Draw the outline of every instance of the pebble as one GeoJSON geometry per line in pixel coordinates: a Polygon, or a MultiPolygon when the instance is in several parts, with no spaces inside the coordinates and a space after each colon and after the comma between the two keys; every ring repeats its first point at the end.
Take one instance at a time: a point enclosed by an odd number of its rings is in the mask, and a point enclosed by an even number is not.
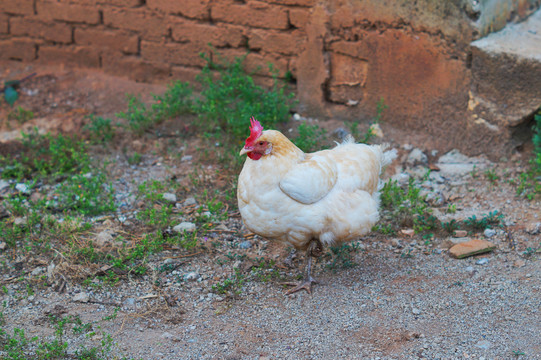
{"type": "Polygon", "coordinates": [[[23,183],[17,183],[15,187],[15,189],[21,192],[26,194],[29,193],[29,190],[27,185],[23,183]]]}
{"type": "Polygon", "coordinates": [[[38,267],[34,269],[31,273],[32,276],[36,276],[39,275],[45,271],[47,269],[44,267],[38,267]]]}
{"type": "Polygon", "coordinates": [[[247,241],[244,241],[239,244],[239,248],[244,249],[248,249],[252,247],[252,243],[250,241],[246,240],[247,241]]]}
{"type": "Polygon", "coordinates": [[[481,340],[474,345],[477,347],[486,350],[487,350],[491,347],[492,343],[486,340],[481,340]]]}
{"type": "Polygon", "coordinates": [[[183,277],[185,281],[194,281],[198,280],[200,276],[195,272],[190,272],[186,274],[185,273],[184,277],[183,277]]]}
{"type": "Polygon", "coordinates": [[[182,155],[181,162],[185,162],[192,161],[193,157],[192,155],[184,155],[183,157],[182,155]]]}
{"type": "Polygon", "coordinates": [[[190,196],[191,197],[186,198],[184,202],[183,201],[183,206],[188,206],[195,205],[196,203],[196,201],[194,197],[190,196]]]}
{"type": "Polygon", "coordinates": [[[487,258],[482,258],[476,261],[476,265],[484,265],[489,263],[489,259],[487,258]]]}
{"type": "Polygon", "coordinates": [[[99,246],[105,246],[111,244],[113,240],[113,235],[111,230],[104,230],[97,234],[95,239],[94,240],[95,244],[99,246]]]}
{"type": "Polygon", "coordinates": [[[163,193],[162,195],[163,199],[167,201],[172,203],[176,203],[177,202],[177,198],[175,194],[171,193],[163,193]]]}
{"type": "Polygon", "coordinates": [[[177,232],[178,233],[183,233],[184,231],[188,232],[192,232],[196,230],[196,226],[194,223],[188,222],[183,222],[173,227],[173,231],[177,232]]]}
{"type": "Polygon", "coordinates": [[[75,294],[72,298],[72,301],[77,302],[87,303],[89,300],[89,296],[87,293],[83,292],[75,294]]]}
{"type": "Polygon", "coordinates": [[[9,182],[5,181],[7,180],[1,179],[0,180],[0,191],[4,190],[5,188],[9,187],[9,182]]]}
{"type": "Polygon", "coordinates": [[[419,164],[425,164],[429,161],[428,160],[427,156],[419,149],[418,148],[414,148],[409,154],[406,160],[406,164],[413,166],[419,164]]]}
{"type": "Polygon", "coordinates": [[[413,314],[416,315],[420,315],[421,313],[421,311],[419,309],[415,308],[413,308],[412,311],[413,314]]]}
{"type": "Polygon", "coordinates": [[[496,230],[488,228],[484,230],[484,235],[486,238],[490,238],[494,236],[495,234],[496,236],[496,230]]]}

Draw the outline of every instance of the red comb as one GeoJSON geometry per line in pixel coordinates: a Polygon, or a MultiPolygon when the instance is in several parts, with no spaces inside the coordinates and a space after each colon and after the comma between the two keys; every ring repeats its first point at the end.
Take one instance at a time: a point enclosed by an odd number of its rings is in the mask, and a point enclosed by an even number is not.
{"type": "Polygon", "coordinates": [[[260,137],[263,131],[263,128],[259,121],[257,120],[252,116],[250,120],[250,135],[246,140],[245,146],[250,146],[254,145],[255,141],[260,137]]]}

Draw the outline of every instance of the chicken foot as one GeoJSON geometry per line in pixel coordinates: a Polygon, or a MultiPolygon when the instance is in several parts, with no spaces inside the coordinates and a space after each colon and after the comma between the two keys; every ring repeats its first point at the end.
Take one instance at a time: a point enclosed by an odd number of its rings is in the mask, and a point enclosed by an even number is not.
{"type": "Polygon", "coordinates": [[[322,245],[320,241],[316,239],[312,239],[309,244],[306,253],[306,259],[305,276],[303,280],[299,283],[289,282],[283,284],[296,287],[287,291],[288,296],[303,289],[307,291],[308,294],[311,294],[312,284],[316,284],[319,282],[311,276],[312,261],[312,257],[318,257],[323,253],[322,245]]]}
{"type": "Polygon", "coordinates": [[[289,268],[293,268],[294,267],[293,262],[293,260],[297,258],[297,250],[294,248],[293,248],[287,257],[283,260],[283,264],[289,268]]]}

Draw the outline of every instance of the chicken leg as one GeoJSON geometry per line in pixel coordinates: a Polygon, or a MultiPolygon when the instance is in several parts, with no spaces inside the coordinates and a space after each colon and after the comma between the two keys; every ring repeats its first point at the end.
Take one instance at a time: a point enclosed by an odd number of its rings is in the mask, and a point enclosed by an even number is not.
{"type": "Polygon", "coordinates": [[[288,295],[292,294],[299,291],[303,289],[307,291],[311,295],[312,283],[319,283],[311,275],[312,261],[312,257],[318,257],[322,255],[323,250],[321,242],[317,239],[312,239],[309,244],[306,253],[306,258],[305,275],[303,280],[299,283],[295,283],[289,282],[284,284],[295,287],[287,292],[288,295]]]}

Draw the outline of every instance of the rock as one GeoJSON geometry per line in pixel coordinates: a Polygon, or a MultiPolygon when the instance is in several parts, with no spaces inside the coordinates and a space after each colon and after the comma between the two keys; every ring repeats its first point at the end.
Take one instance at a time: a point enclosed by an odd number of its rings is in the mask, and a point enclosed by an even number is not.
{"type": "Polygon", "coordinates": [[[89,300],[89,296],[87,293],[83,292],[75,294],[72,298],[72,301],[77,302],[87,303],[89,300]]]}
{"type": "Polygon", "coordinates": [[[97,234],[95,240],[94,238],[94,243],[98,246],[103,247],[111,244],[113,240],[113,232],[110,230],[104,230],[97,234]]]}
{"type": "Polygon", "coordinates": [[[428,160],[427,156],[419,149],[418,148],[414,148],[409,154],[406,160],[406,163],[411,166],[426,164],[428,160]]]}
{"type": "Polygon", "coordinates": [[[484,265],[489,263],[489,259],[487,258],[482,258],[476,261],[476,265],[484,265]]]}
{"type": "Polygon", "coordinates": [[[384,136],[383,132],[379,124],[380,123],[372,123],[369,128],[373,135],[379,138],[383,138],[384,136]]]}
{"type": "Polygon", "coordinates": [[[9,182],[5,181],[7,180],[1,179],[0,180],[0,191],[1,191],[9,187],[9,182]]]}
{"type": "Polygon", "coordinates": [[[192,155],[184,155],[183,157],[182,155],[181,162],[185,162],[192,161],[193,157],[192,155]]]}
{"type": "Polygon", "coordinates": [[[453,237],[458,238],[463,238],[467,236],[468,232],[465,230],[455,230],[453,234],[453,237]]]}
{"type": "Polygon", "coordinates": [[[46,268],[44,267],[38,267],[34,269],[31,273],[32,276],[37,276],[44,272],[45,272],[46,268]]]}
{"type": "Polygon", "coordinates": [[[177,202],[177,198],[175,194],[169,193],[166,193],[162,194],[163,199],[167,201],[172,203],[176,203],[177,202]]]}
{"type": "Polygon", "coordinates": [[[21,225],[25,225],[27,223],[27,219],[24,217],[18,217],[14,219],[14,225],[21,226],[21,225]]]}
{"type": "Polygon", "coordinates": [[[15,189],[22,193],[28,194],[29,192],[28,186],[26,184],[22,183],[17,183],[15,187],[15,189]]]}
{"type": "Polygon", "coordinates": [[[440,157],[436,165],[440,170],[440,175],[444,177],[462,176],[473,171],[474,169],[479,170],[483,170],[487,168],[490,163],[486,160],[479,158],[470,158],[462,154],[458,150],[454,149],[440,157]]]}
{"type": "Polygon", "coordinates": [[[514,262],[513,266],[517,267],[521,268],[519,267],[524,267],[526,264],[527,263],[523,260],[521,260],[519,259],[514,262]]]}
{"type": "Polygon", "coordinates": [[[54,272],[56,265],[52,262],[48,265],[47,270],[47,277],[49,282],[52,282],[54,277],[54,272]]]}
{"type": "Polygon", "coordinates": [[[486,238],[490,238],[496,235],[496,231],[493,229],[488,228],[484,230],[484,235],[486,238]]]}
{"type": "Polygon", "coordinates": [[[497,247],[493,244],[485,240],[475,239],[469,241],[460,243],[450,248],[449,251],[454,257],[459,259],[483,253],[489,252],[495,249],[497,247]]]}
{"type": "Polygon", "coordinates": [[[415,232],[414,229],[403,229],[402,228],[401,233],[410,237],[414,236],[415,232]]]}
{"type": "Polygon", "coordinates": [[[244,241],[239,244],[239,248],[244,249],[248,249],[252,247],[252,243],[250,241],[246,240],[247,241],[244,241]]]}
{"type": "Polygon", "coordinates": [[[420,315],[421,313],[421,311],[419,309],[415,308],[413,308],[412,311],[413,314],[416,315],[420,315]]]}
{"type": "Polygon", "coordinates": [[[191,197],[186,198],[184,202],[183,201],[183,206],[188,206],[195,205],[196,203],[196,201],[194,197],[190,196],[191,197]]]}
{"type": "Polygon", "coordinates": [[[540,233],[541,233],[541,222],[536,222],[538,223],[531,223],[527,225],[525,230],[528,234],[532,235],[536,235],[540,233]]]}
{"type": "Polygon", "coordinates": [[[196,226],[194,223],[188,222],[183,222],[173,227],[173,231],[177,232],[178,233],[183,233],[184,231],[188,232],[192,232],[196,230],[196,226]]]}
{"type": "Polygon", "coordinates": [[[449,239],[449,241],[454,245],[455,245],[467,242],[471,240],[469,237],[454,237],[449,239]]]}
{"type": "Polygon", "coordinates": [[[184,277],[183,277],[185,281],[194,281],[198,280],[199,276],[200,275],[195,272],[190,272],[186,274],[185,273],[184,277]]]}
{"type": "Polygon", "coordinates": [[[482,349],[487,350],[491,347],[491,342],[490,342],[486,340],[481,340],[475,344],[475,346],[482,349]]]}
{"type": "Polygon", "coordinates": [[[5,250],[7,248],[7,244],[4,242],[0,242],[0,250],[5,250]]]}
{"type": "Polygon", "coordinates": [[[392,182],[393,181],[396,181],[400,186],[404,186],[408,184],[410,177],[411,176],[407,173],[399,172],[391,177],[392,182]]]}
{"type": "Polygon", "coordinates": [[[127,307],[133,307],[135,304],[135,298],[130,297],[126,299],[125,299],[123,303],[124,306],[127,307]]]}

